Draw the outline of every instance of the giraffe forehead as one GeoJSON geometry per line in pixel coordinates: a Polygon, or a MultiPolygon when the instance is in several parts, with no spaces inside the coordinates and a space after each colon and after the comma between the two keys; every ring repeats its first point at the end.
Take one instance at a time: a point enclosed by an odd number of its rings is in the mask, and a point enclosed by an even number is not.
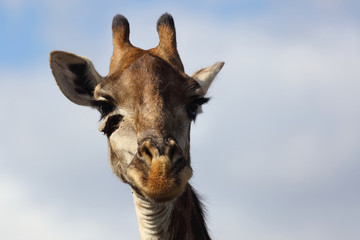
{"type": "Polygon", "coordinates": [[[165,102],[167,104],[184,104],[187,100],[189,93],[188,89],[190,89],[189,85],[193,84],[192,80],[185,74],[175,69],[166,62],[160,58],[149,54],[145,54],[139,58],[134,60],[127,68],[116,71],[105,79],[100,85],[95,94],[98,95],[100,91],[103,95],[108,94],[119,104],[130,104],[133,108],[137,106],[160,104],[165,102]]]}

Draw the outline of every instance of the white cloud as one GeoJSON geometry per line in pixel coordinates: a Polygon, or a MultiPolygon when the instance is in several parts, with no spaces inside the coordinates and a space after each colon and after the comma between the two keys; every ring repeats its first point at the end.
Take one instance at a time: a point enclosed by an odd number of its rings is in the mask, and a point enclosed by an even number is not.
{"type": "MultiPolygon", "coordinates": [[[[0,235],[2,239],[14,240],[31,239],[36,239],[40,240],[45,239],[63,240],[64,239],[87,239],[117,239],[115,232],[104,223],[95,218],[89,220],[86,216],[72,215],[68,213],[60,212],[58,208],[34,201],[37,198],[31,194],[22,183],[9,177],[2,175],[0,181],[0,210],[1,214],[0,223],[0,235]]],[[[125,238],[129,239],[133,236],[127,235],[126,228],[122,233],[125,238]]]]}
{"type": "MultiPolygon", "coordinates": [[[[352,212],[358,208],[359,202],[355,200],[340,211],[333,211],[343,202],[356,198],[351,191],[356,189],[357,175],[348,169],[358,169],[360,130],[357,123],[360,119],[358,104],[360,100],[358,93],[360,73],[357,66],[360,54],[358,41],[359,35],[356,27],[344,27],[340,24],[324,30],[329,26],[321,22],[311,25],[312,30],[301,32],[294,36],[277,35],[259,26],[250,28],[241,24],[231,32],[231,26],[207,41],[208,45],[224,42],[220,48],[227,48],[225,56],[226,63],[222,73],[215,82],[210,94],[215,97],[204,109],[204,115],[199,117],[197,125],[193,130],[193,157],[198,176],[195,176],[201,192],[205,192],[208,199],[217,202],[208,206],[214,228],[221,226],[221,222],[236,222],[242,229],[234,230],[233,234],[244,238],[265,239],[337,239],[344,235],[352,239],[359,237],[351,223],[359,219],[352,217],[352,212]],[[218,211],[218,206],[226,201],[225,207],[218,211]],[[203,184],[200,179],[207,179],[203,184]],[[343,228],[335,228],[339,224],[343,228]],[[344,226],[344,221],[350,224],[344,226]]],[[[224,229],[220,228],[217,237],[223,236],[232,227],[228,226],[224,229]]]]}
{"type": "Polygon", "coordinates": [[[95,111],[83,109],[71,104],[66,105],[67,101],[60,93],[47,67],[43,69],[32,71],[13,73],[1,72],[1,80],[6,78],[7,82],[0,82],[0,95],[8,101],[1,103],[2,111],[7,114],[1,118],[0,123],[3,127],[0,142],[0,176],[0,210],[1,214],[0,223],[0,238],[10,240],[23,239],[117,239],[119,225],[123,226],[121,233],[127,240],[138,237],[135,214],[133,208],[130,189],[121,184],[113,175],[108,165],[106,143],[105,139],[97,130],[97,123],[98,115],[95,111]],[[120,200],[123,204],[119,205],[120,200]]]}
{"type": "MultiPolygon", "coordinates": [[[[350,117],[344,117],[354,113],[354,106],[359,98],[353,89],[357,89],[359,85],[358,80],[360,73],[355,63],[359,62],[359,49],[354,40],[360,38],[356,31],[343,29],[340,25],[324,35],[323,30],[313,36],[312,32],[297,38],[288,39],[281,36],[259,34],[262,29],[249,29],[222,36],[230,50],[227,56],[227,62],[219,79],[212,90],[216,102],[206,106],[204,120],[214,118],[212,124],[218,126],[224,120],[227,126],[234,126],[239,135],[234,136],[234,131],[228,130],[229,137],[233,136],[236,140],[228,142],[236,152],[235,156],[240,153],[242,157],[255,158],[261,161],[270,158],[266,163],[265,172],[270,166],[278,167],[274,162],[289,164],[294,163],[293,169],[281,168],[289,178],[302,179],[306,176],[321,177],[327,171],[315,171],[308,176],[311,164],[316,169],[330,167],[334,173],[339,165],[349,164],[354,160],[348,157],[346,163],[338,158],[341,154],[346,153],[356,154],[356,141],[359,132],[356,126],[351,127],[353,132],[348,131],[344,132],[349,125],[350,117]],[[237,108],[230,110],[227,106],[235,102],[237,108]],[[214,109],[212,116],[208,116],[207,108],[214,109]],[[241,148],[242,143],[252,149],[241,148]],[[241,149],[238,153],[237,143],[241,149]],[[337,37],[331,39],[332,34],[337,37]]],[[[214,39],[209,39],[211,45],[220,40],[214,39]]],[[[203,139],[210,139],[211,133],[201,133],[209,135],[203,139]]],[[[323,24],[316,27],[322,30],[323,24]]],[[[236,169],[237,161],[232,169],[236,169]]],[[[235,176],[238,171],[234,170],[235,176]]],[[[256,164],[252,167],[258,168],[256,164]]]]}

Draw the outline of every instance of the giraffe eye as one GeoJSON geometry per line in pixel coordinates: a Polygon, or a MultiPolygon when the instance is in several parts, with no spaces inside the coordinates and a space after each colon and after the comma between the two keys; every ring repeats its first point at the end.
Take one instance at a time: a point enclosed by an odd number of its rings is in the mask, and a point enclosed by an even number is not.
{"type": "Polygon", "coordinates": [[[189,116],[192,120],[195,120],[198,113],[199,107],[207,102],[208,102],[209,98],[200,97],[198,98],[197,98],[191,102],[186,106],[187,112],[189,116]]]}
{"type": "Polygon", "coordinates": [[[94,102],[93,103],[93,104],[99,111],[101,115],[101,119],[102,119],[107,115],[113,111],[114,111],[115,107],[114,105],[106,101],[96,101],[94,102]]]}
{"type": "Polygon", "coordinates": [[[188,107],[188,113],[191,119],[195,119],[197,115],[199,107],[200,107],[200,104],[196,103],[197,102],[193,102],[189,104],[188,107]]]}
{"type": "Polygon", "coordinates": [[[99,110],[101,114],[102,119],[104,117],[115,109],[115,107],[111,104],[107,102],[104,103],[99,106],[99,110]]]}

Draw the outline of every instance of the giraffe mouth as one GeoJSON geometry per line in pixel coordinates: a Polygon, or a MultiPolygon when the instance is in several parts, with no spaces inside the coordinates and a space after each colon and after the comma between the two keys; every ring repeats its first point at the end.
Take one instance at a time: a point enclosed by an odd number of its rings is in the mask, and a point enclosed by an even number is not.
{"type": "Polygon", "coordinates": [[[136,192],[144,196],[151,201],[156,202],[166,202],[174,199],[182,194],[188,182],[192,175],[192,169],[188,161],[183,158],[178,159],[175,163],[172,163],[168,157],[164,156],[160,156],[153,159],[150,165],[135,155],[127,170],[128,177],[132,185],[136,192]]]}

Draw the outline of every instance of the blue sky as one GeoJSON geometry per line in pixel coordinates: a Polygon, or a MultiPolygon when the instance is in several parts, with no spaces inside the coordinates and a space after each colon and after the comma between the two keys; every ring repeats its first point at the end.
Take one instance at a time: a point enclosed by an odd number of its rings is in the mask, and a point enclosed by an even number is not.
{"type": "Polygon", "coordinates": [[[106,139],[98,131],[98,112],[74,105],[61,94],[51,74],[48,62],[49,51],[63,50],[89,57],[102,75],[106,75],[112,50],[111,39],[111,22],[114,15],[121,12],[130,22],[132,44],[144,48],[153,48],[157,43],[156,22],[161,13],[168,12],[173,15],[177,29],[179,51],[188,75],[221,59],[227,63],[209,91],[210,101],[192,129],[192,159],[195,172],[191,182],[204,197],[208,211],[209,227],[214,239],[292,240],[359,239],[360,205],[359,177],[360,165],[360,67],[360,22],[358,1],[322,0],[292,1],[148,1],[91,1],[75,0],[47,1],[1,0],[0,7],[0,95],[3,99],[0,103],[2,133],[0,139],[0,239],[138,239],[137,224],[129,187],[123,184],[112,174],[108,163],[106,139]]]}

